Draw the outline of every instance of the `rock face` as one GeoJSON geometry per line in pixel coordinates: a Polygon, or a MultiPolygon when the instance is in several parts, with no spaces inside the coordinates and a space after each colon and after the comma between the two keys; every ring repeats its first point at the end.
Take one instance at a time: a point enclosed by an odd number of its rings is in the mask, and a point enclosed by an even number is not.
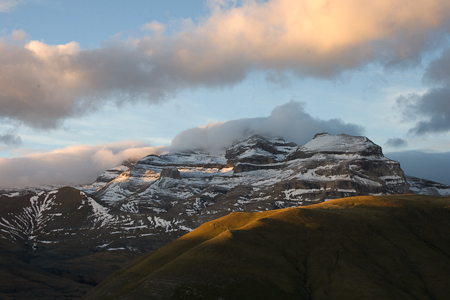
{"type": "Polygon", "coordinates": [[[331,199],[360,195],[401,194],[409,192],[408,185],[398,162],[387,159],[383,156],[381,148],[366,138],[346,135],[331,135],[323,133],[317,135],[308,143],[299,147],[280,138],[267,138],[256,135],[250,138],[236,143],[223,152],[213,153],[194,151],[157,156],[153,155],[143,158],[128,172],[124,173],[93,194],[97,198],[121,210],[130,210],[145,213],[158,212],[162,217],[166,213],[182,216],[197,216],[199,221],[194,226],[234,211],[258,211],[316,203],[331,199]]]}
{"type": "Polygon", "coordinates": [[[160,177],[162,178],[163,177],[175,179],[181,179],[181,177],[180,173],[176,167],[163,167],[161,171],[160,177]]]}

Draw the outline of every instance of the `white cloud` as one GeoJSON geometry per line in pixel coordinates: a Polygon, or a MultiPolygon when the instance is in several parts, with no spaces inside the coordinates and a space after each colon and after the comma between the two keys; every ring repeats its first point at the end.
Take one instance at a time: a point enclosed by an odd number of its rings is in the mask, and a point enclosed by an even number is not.
{"type": "Polygon", "coordinates": [[[94,146],[83,145],[77,146],[72,146],[46,153],[32,154],[20,157],[12,158],[0,158],[0,187],[19,187],[34,186],[50,184],[83,184],[92,182],[105,170],[116,166],[126,159],[139,159],[150,154],[159,154],[164,151],[164,147],[149,147],[140,143],[132,141],[126,141],[122,142],[94,146]]]}
{"type": "Polygon", "coordinates": [[[211,123],[205,126],[188,129],[180,133],[174,138],[170,147],[172,150],[205,148],[206,149],[223,149],[228,147],[234,142],[241,139],[246,138],[254,134],[260,134],[265,136],[282,137],[287,141],[296,143],[300,145],[306,143],[313,138],[316,133],[321,132],[327,132],[331,134],[338,134],[343,133],[355,135],[360,135],[363,131],[363,127],[353,124],[345,123],[338,119],[326,120],[322,120],[314,118],[305,112],[302,104],[297,102],[289,102],[274,109],[269,117],[241,119],[217,123],[211,123]]]}
{"type": "MultiPolygon", "coordinates": [[[[450,2],[446,0],[401,0],[395,1],[321,0],[219,1],[209,1],[211,11],[208,16],[197,24],[189,26],[170,36],[155,34],[142,38],[107,44],[97,49],[81,49],[76,42],[60,45],[48,45],[41,41],[25,41],[18,46],[17,42],[24,34],[14,33],[10,41],[6,39],[0,40],[0,93],[1,117],[18,120],[30,126],[47,129],[61,126],[65,119],[86,114],[100,108],[105,102],[112,98],[119,102],[132,101],[146,101],[153,103],[172,97],[181,90],[201,87],[214,88],[233,85],[240,82],[252,71],[262,71],[279,75],[267,77],[280,81],[284,72],[291,73],[299,77],[307,76],[329,78],[374,62],[387,67],[406,66],[418,63],[425,51],[436,49],[448,34],[448,21],[450,17],[450,2]]],[[[165,25],[151,21],[142,27],[161,33],[165,25]]],[[[2,0],[3,5],[11,2],[2,0]]]]}
{"type": "Polygon", "coordinates": [[[13,32],[12,30],[11,37],[12,39],[17,42],[22,42],[26,37],[26,32],[22,30],[14,30],[13,32]]]}

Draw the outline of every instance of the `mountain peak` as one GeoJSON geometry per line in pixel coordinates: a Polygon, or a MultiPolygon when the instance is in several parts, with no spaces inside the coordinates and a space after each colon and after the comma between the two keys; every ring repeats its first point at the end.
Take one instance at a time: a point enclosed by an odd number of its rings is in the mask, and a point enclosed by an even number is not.
{"type": "Polygon", "coordinates": [[[225,157],[229,163],[239,162],[260,163],[271,163],[285,159],[286,155],[293,151],[297,144],[286,142],[282,137],[273,137],[271,138],[256,134],[246,139],[236,142],[229,148],[226,151],[225,157]]]}
{"type": "Polygon", "coordinates": [[[339,153],[353,153],[366,156],[383,156],[382,152],[381,147],[375,144],[370,140],[366,137],[362,136],[353,136],[345,134],[332,135],[327,133],[320,133],[315,135],[313,139],[307,143],[299,147],[300,150],[304,152],[339,153]]]}
{"type": "Polygon", "coordinates": [[[321,133],[316,133],[313,138],[314,139],[319,138],[323,136],[330,136],[332,135],[326,132],[319,132],[321,133]]]}

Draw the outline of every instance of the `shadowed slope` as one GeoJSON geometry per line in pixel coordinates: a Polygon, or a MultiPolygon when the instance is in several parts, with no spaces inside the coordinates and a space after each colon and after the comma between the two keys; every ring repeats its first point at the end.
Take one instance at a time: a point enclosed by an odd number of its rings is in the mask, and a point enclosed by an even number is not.
{"type": "Polygon", "coordinates": [[[403,195],[375,197],[370,196],[339,199],[312,206],[257,213],[235,213],[208,223],[111,276],[97,287],[86,299],[294,299],[446,299],[450,293],[450,235],[450,199],[428,196],[403,195]]]}

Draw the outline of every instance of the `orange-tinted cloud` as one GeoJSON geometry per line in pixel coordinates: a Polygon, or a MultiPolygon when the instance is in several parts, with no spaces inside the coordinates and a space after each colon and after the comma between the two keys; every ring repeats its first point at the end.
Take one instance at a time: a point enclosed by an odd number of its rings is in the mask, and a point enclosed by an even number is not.
{"type": "Polygon", "coordinates": [[[81,49],[76,42],[60,45],[48,45],[40,41],[23,41],[25,33],[17,31],[9,37],[0,39],[0,117],[14,119],[31,126],[45,129],[58,127],[68,118],[79,116],[100,108],[106,102],[146,101],[153,103],[172,97],[182,89],[205,87],[214,88],[235,84],[241,81],[250,73],[256,71],[293,74],[300,77],[308,76],[327,78],[373,63],[391,67],[417,64],[424,52],[436,48],[449,32],[450,4],[449,0],[404,0],[392,1],[384,0],[370,1],[348,0],[296,0],[244,1],[238,6],[236,1],[209,1],[210,14],[197,24],[190,23],[172,36],[163,36],[164,25],[152,21],[143,25],[143,29],[150,29],[153,33],[143,38],[107,43],[97,49],[81,49]]]}
{"type": "Polygon", "coordinates": [[[181,32],[177,38],[178,46],[176,54],[179,62],[200,75],[241,61],[256,68],[283,70],[292,70],[301,75],[326,77],[371,61],[380,61],[384,63],[393,63],[417,58],[429,38],[429,32],[445,26],[450,16],[450,2],[444,0],[394,1],[383,0],[373,1],[345,0],[311,0],[307,1],[285,0],[265,1],[245,1],[243,5],[223,8],[219,5],[213,6],[212,15],[190,32],[181,32]]]}

